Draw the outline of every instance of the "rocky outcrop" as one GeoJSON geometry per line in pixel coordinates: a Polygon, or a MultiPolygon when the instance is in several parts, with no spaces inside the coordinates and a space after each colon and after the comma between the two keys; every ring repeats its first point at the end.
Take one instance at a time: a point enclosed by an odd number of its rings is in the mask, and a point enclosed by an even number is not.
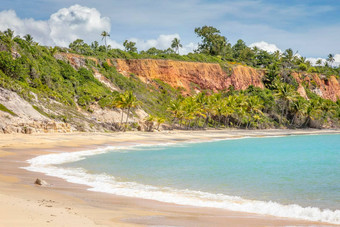
{"type": "Polygon", "coordinates": [[[25,100],[23,99],[16,93],[0,87],[0,103],[13,112],[15,115],[2,111],[0,111],[0,133],[23,133],[28,134],[35,133],[58,132],[70,132],[74,130],[69,124],[62,122],[57,122],[46,117],[33,108],[33,106],[25,100]]]}
{"type": "MultiPolygon", "coordinates": [[[[314,73],[313,74],[297,73],[292,73],[292,75],[299,84],[299,85],[304,84],[313,92],[321,97],[335,101],[340,98],[340,85],[337,79],[333,76],[328,77],[314,73]]],[[[304,97],[305,91],[301,89],[300,90],[298,89],[299,94],[304,97]]]]}
{"type": "Polygon", "coordinates": [[[94,73],[93,74],[95,78],[107,87],[112,91],[119,91],[120,89],[113,85],[113,83],[104,76],[101,74],[95,69],[93,69],[94,73]]]}
{"type": "Polygon", "coordinates": [[[87,66],[86,65],[86,58],[83,56],[77,54],[67,53],[58,53],[53,56],[56,58],[56,59],[65,61],[69,63],[70,65],[76,69],[87,66]]]}
{"type": "Polygon", "coordinates": [[[189,93],[193,90],[203,90],[207,89],[215,91],[227,89],[232,85],[236,89],[245,89],[250,85],[263,88],[262,78],[264,74],[263,71],[257,70],[253,68],[239,65],[234,66],[232,69],[231,74],[227,74],[221,67],[219,64],[213,63],[186,62],[169,60],[141,59],[124,60],[122,59],[114,59],[114,64],[119,72],[126,76],[133,74],[140,78],[144,82],[148,83],[155,79],[159,79],[176,88],[184,88],[184,93],[189,93]]]}

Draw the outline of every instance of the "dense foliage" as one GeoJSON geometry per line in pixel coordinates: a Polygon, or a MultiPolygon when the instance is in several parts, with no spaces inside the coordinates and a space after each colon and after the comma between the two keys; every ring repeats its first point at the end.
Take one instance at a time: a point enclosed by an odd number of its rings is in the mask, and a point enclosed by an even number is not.
{"type": "MultiPolygon", "coordinates": [[[[322,73],[326,76],[334,75],[339,79],[339,67],[332,67],[332,55],[329,56],[329,62],[323,65],[312,66],[304,57],[297,57],[290,48],[282,54],[278,52],[271,53],[255,48],[249,48],[242,40],[238,40],[236,44],[232,45],[221,35],[219,30],[212,27],[195,28],[196,34],[203,40],[196,52],[185,55],[179,55],[180,40],[176,38],[168,49],[162,50],[154,48],[138,52],[133,42],[126,41],[124,45],[126,50],[113,49],[106,45],[106,39],[110,34],[103,32],[102,35],[105,45],[101,45],[96,41],[89,45],[79,38],[70,44],[70,49],[55,47],[54,48],[41,46],[34,42],[30,34],[22,38],[13,36],[13,32],[9,30],[0,33],[0,86],[15,91],[27,100],[32,100],[35,93],[40,100],[52,99],[74,110],[80,108],[84,111],[91,112],[93,106],[104,108],[118,108],[124,110],[127,114],[124,128],[122,114],[120,128],[126,130],[128,119],[137,107],[144,109],[150,116],[146,119],[150,131],[165,122],[173,128],[190,129],[200,129],[210,127],[267,128],[280,127],[306,127],[339,126],[340,112],[340,101],[334,102],[321,98],[305,87],[309,99],[302,98],[296,91],[298,85],[290,73],[297,71],[322,73]],[[143,58],[172,59],[178,60],[220,63],[225,70],[229,70],[228,66],[237,63],[265,69],[266,74],[263,81],[266,88],[261,89],[250,86],[246,91],[236,91],[231,87],[226,91],[215,93],[208,91],[186,97],[180,96],[180,91],[159,80],[154,80],[147,84],[142,82],[134,75],[124,76],[118,72],[110,60],[112,58],[138,59],[143,58]],[[59,52],[70,52],[94,57],[87,59],[84,66],[77,69],[73,68],[69,63],[56,57],[59,52]],[[94,72],[99,72],[117,87],[118,91],[113,92],[94,77],[94,72]],[[95,62],[89,59],[97,59],[95,62]]],[[[42,110],[36,107],[39,111],[45,114],[42,110]]],[[[62,120],[67,121],[65,115],[62,120]]]]}

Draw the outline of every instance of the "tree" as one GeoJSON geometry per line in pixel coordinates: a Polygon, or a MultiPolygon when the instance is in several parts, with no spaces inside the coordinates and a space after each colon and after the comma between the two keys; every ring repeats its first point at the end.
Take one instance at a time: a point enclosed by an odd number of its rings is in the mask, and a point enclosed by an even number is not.
{"type": "Polygon", "coordinates": [[[211,26],[205,26],[201,27],[195,28],[195,34],[202,39],[202,43],[199,44],[197,51],[201,53],[203,53],[215,56],[220,55],[226,57],[231,54],[231,49],[230,44],[228,44],[226,37],[220,35],[220,31],[217,29],[211,26]]]}
{"type": "Polygon", "coordinates": [[[327,60],[329,62],[331,67],[332,67],[332,63],[335,61],[334,56],[334,54],[329,54],[327,60]]]}
{"type": "Polygon", "coordinates": [[[9,40],[12,40],[14,37],[14,31],[8,28],[4,33],[7,38],[9,38],[9,40]]]}
{"type": "Polygon", "coordinates": [[[107,52],[107,37],[110,37],[110,34],[108,32],[104,31],[101,33],[102,39],[103,40],[104,39],[105,40],[105,44],[106,50],[107,52]]]}
{"type": "Polygon", "coordinates": [[[318,59],[316,62],[316,65],[321,66],[322,62],[322,59],[318,59]]]}
{"type": "Polygon", "coordinates": [[[238,59],[240,55],[241,51],[247,48],[248,48],[244,41],[241,39],[240,38],[232,48],[233,52],[233,57],[236,59],[238,59]]]}
{"type": "Polygon", "coordinates": [[[70,48],[75,51],[81,54],[91,54],[92,50],[89,45],[85,43],[82,39],[78,39],[73,42],[69,44],[69,48],[70,48]]]}
{"type": "Polygon", "coordinates": [[[284,115],[287,119],[289,109],[290,109],[292,103],[296,101],[299,95],[298,94],[293,86],[286,83],[277,83],[276,86],[276,92],[274,95],[279,103],[281,107],[281,122],[282,124],[282,119],[284,115]]]}
{"type": "Polygon", "coordinates": [[[123,119],[123,110],[125,109],[127,112],[126,122],[125,124],[124,131],[126,130],[129,116],[131,109],[135,108],[139,103],[139,102],[136,97],[133,93],[132,91],[126,91],[123,93],[121,93],[117,95],[114,99],[114,106],[118,107],[118,108],[122,109],[121,125],[122,125],[123,119]]]}
{"type": "Polygon", "coordinates": [[[179,55],[179,48],[183,47],[182,46],[182,44],[181,44],[179,39],[178,38],[174,38],[172,41],[171,48],[173,48],[179,55]]]}
{"type": "Polygon", "coordinates": [[[131,41],[125,40],[123,44],[124,48],[125,46],[125,51],[130,52],[137,52],[136,43],[131,41]]]}
{"type": "Polygon", "coordinates": [[[97,51],[99,47],[99,43],[96,41],[95,41],[91,43],[91,48],[93,51],[97,51]]]}
{"type": "Polygon", "coordinates": [[[285,63],[284,67],[291,68],[293,67],[294,53],[292,49],[290,47],[288,50],[287,48],[283,54],[282,58],[282,62],[285,63]]]}
{"type": "Polygon", "coordinates": [[[29,44],[30,46],[33,42],[33,38],[30,34],[26,34],[24,37],[24,38],[29,44]]]}

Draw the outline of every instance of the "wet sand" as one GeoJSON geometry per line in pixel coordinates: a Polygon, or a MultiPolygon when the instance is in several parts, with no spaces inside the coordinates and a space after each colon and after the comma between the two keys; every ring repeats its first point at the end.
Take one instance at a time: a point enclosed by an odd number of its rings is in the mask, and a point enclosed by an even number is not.
{"type": "Polygon", "coordinates": [[[246,136],[274,136],[300,134],[321,134],[340,133],[340,130],[215,130],[211,131],[178,131],[147,133],[137,132],[115,133],[82,133],[60,134],[35,134],[31,135],[13,134],[0,136],[0,226],[333,226],[324,223],[312,222],[261,215],[230,211],[222,209],[204,208],[164,203],[151,200],[133,198],[90,191],[86,190],[87,186],[69,183],[59,178],[46,176],[42,173],[30,172],[20,168],[28,165],[25,160],[44,154],[59,152],[71,152],[90,149],[110,145],[138,144],[140,143],[147,144],[232,138],[246,136]],[[51,186],[45,187],[34,185],[35,178],[40,178],[48,182],[51,186]]]}

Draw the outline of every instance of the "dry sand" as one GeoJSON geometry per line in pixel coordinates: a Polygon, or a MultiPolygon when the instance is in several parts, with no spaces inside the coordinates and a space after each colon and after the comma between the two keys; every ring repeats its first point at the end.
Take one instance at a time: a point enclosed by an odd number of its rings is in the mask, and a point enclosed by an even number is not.
{"type": "Polygon", "coordinates": [[[27,165],[26,160],[42,154],[53,152],[71,152],[109,145],[133,143],[157,143],[218,139],[246,136],[267,136],[299,134],[305,134],[340,133],[340,130],[216,130],[214,131],[178,131],[151,133],[128,132],[124,133],[83,133],[61,134],[35,134],[31,135],[13,134],[0,136],[0,226],[111,226],[331,226],[326,224],[306,221],[230,211],[221,209],[203,208],[177,205],[149,200],[132,198],[88,191],[86,186],[68,183],[61,179],[44,175],[40,173],[30,172],[19,168],[27,165]],[[46,188],[32,184],[36,178],[42,178],[52,185],[46,188]]]}

